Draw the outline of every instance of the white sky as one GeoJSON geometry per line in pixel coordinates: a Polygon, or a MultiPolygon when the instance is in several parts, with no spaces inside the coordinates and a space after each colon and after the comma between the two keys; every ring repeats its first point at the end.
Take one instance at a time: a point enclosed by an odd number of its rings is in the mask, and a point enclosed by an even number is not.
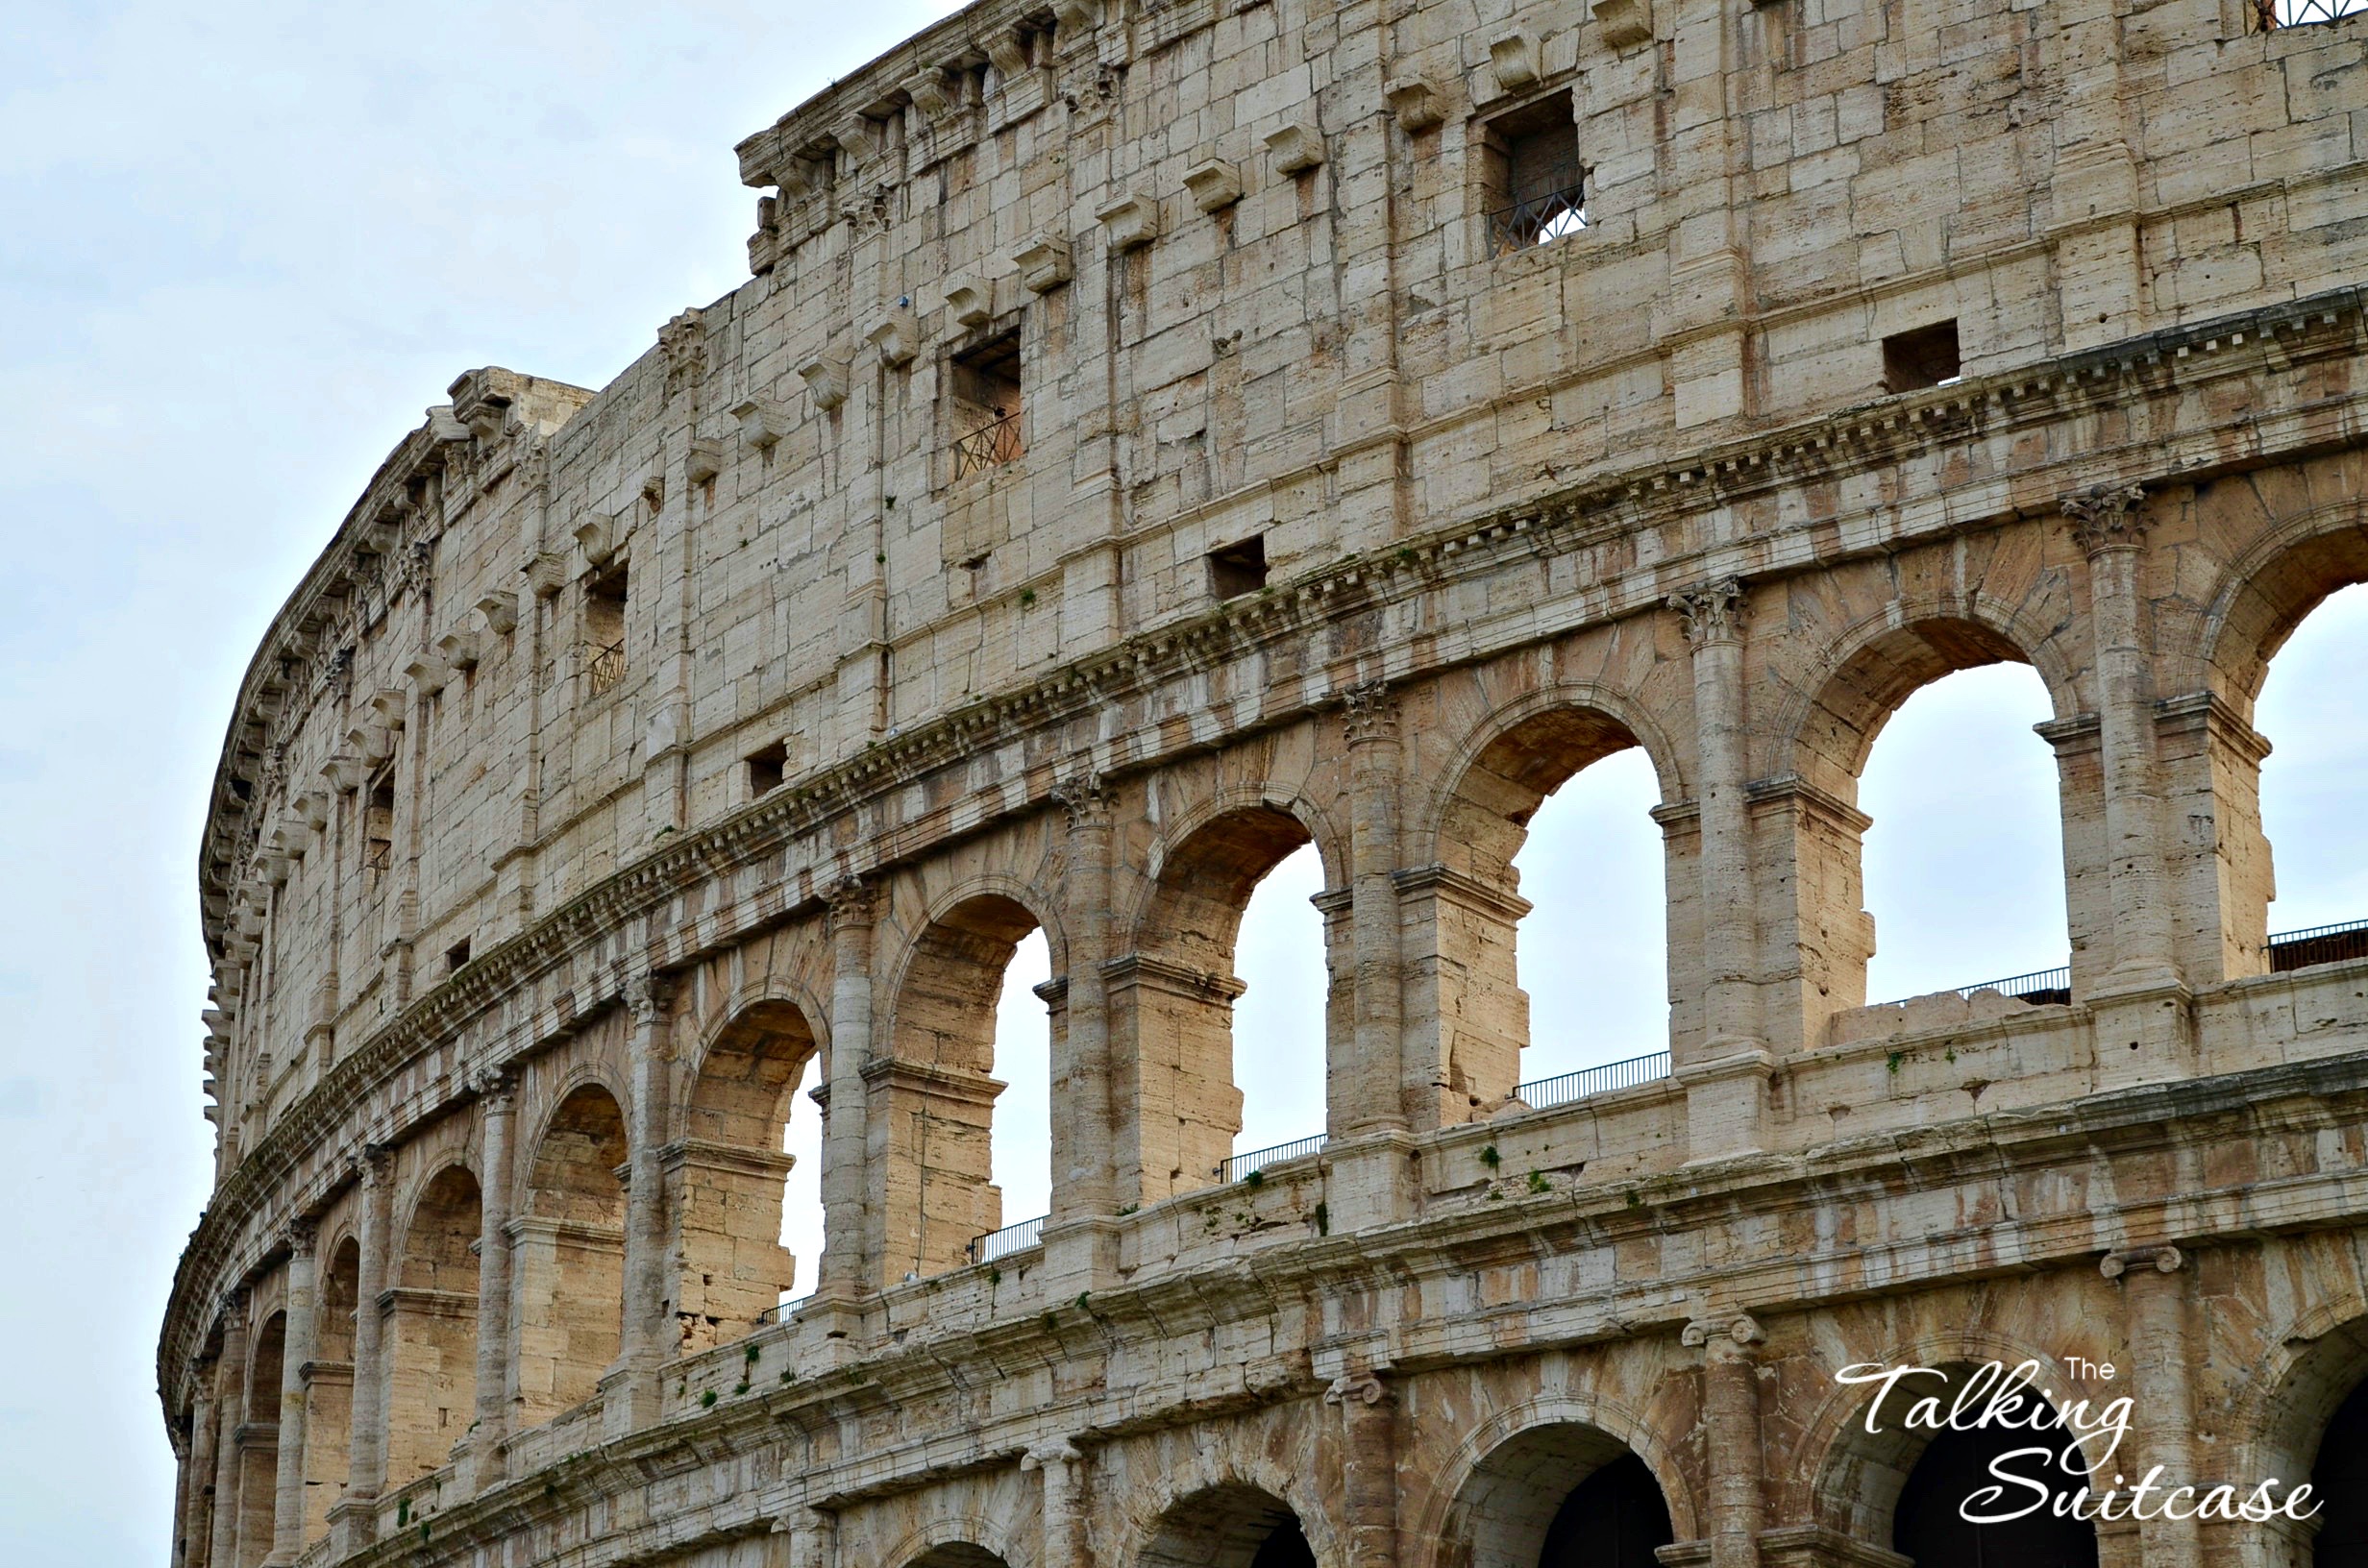
{"type": "MultiPolygon", "coordinates": [[[[10,436],[0,487],[0,1181],[13,1200],[0,1210],[0,1562],[156,1568],[165,1560],[172,1476],[152,1385],[155,1334],[174,1261],[206,1195],[211,1132],[200,1116],[201,964],[193,879],[200,817],[237,679],[266,622],[387,450],[460,370],[491,362],[597,387],[651,343],[659,323],[739,283],[754,194],[737,185],[731,144],[947,8],[923,5],[416,5],[354,12],[232,4],[0,7],[0,416],[10,436]]],[[[1867,883],[1883,935],[1872,994],[1896,996],[2062,961],[2048,752],[2027,727],[2044,714],[2030,677],[2011,671],[1963,677],[1911,703],[1878,748],[1862,803],[1876,815],[1867,883]]],[[[1661,1044],[1659,846],[1649,772],[1623,757],[1583,774],[1539,815],[1522,891],[1541,906],[1521,933],[1539,1041],[1525,1077],[1636,1054],[1661,1044]]],[[[2317,838],[2311,853],[2282,856],[2278,929],[2368,914],[2359,815],[2340,808],[2367,755],[2356,671],[2368,660],[2368,605],[2352,605],[2340,627],[2282,660],[2260,726],[2285,743],[2266,775],[2272,832],[2317,838]]],[[[1320,1129],[1320,969],[1313,866],[1295,861],[1268,879],[1244,928],[1240,1028],[1252,1148],[1320,1129]]],[[[1044,1212],[1041,1131],[1031,1165],[1003,1149],[1009,1219],[1044,1212]]],[[[1024,1063],[1042,1006],[1021,990],[1004,1058],[1024,1063]]],[[[1009,1130],[1045,1090],[1015,1070],[1009,1130]]]]}

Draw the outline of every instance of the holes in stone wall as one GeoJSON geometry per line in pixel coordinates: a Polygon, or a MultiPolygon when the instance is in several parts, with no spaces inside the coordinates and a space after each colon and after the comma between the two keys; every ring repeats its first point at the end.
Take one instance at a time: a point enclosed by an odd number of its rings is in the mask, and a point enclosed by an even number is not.
{"type": "Polygon", "coordinates": [[[1255,592],[1265,587],[1268,580],[1268,567],[1264,535],[1260,534],[1210,551],[1206,557],[1210,591],[1213,598],[1221,601],[1255,592]]]}
{"type": "Polygon", "coordinates": [[[1960,379],[1961,372],[1958,322],[1953,319],[1891,335],[1883,339],[1884,390],[1894,394],[1945,384],[1960,379]]]}
{"type": "Polygon", "coordinates": [[[587,585],[583,616],[583,655],[589,691],[595,696],[604,694],[622,683],[626,671],[626,621],[629,591],[629,572],[627,562],[615,561],[597,574],[587,585]]]}
{"type": "Polygon", "coordinates": [[[1476,139],[1481,204],[1491,254],[1503,255],[1551,241],[1586,228],[1585,179],[1580,159],[1573,93],[1566,88],[1480,124],[1476,139]]]}
{"type": "Polygon", "coordinates": [[[949,358],[945,387],[954,481],[1013,462],[1024,454],[1021,338],[1016,331],[1000,334],[949,358]]]}
{"type": "Polygon", "coordinates": [[[785,742],[777,742],[750,753],[744,760],[745,776],[750,800],[760,798],[781,786],[784,781],[788,761],[788,749],[785,742]]]}

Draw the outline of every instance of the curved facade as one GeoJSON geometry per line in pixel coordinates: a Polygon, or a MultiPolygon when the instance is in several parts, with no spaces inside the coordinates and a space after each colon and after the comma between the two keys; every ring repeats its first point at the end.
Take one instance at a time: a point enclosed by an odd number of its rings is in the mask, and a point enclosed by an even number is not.
{"type": "MultiPolygon", "coordinates": [[[[848,1568],[1518,1568],[1952,1563],[1925,1505],[1956,1452],[1866,1425],[1852,1362],[2036,1360],[2066,1395],[2133,1398],[2129,1462],[2208,1482],[2368,1470],[2368,966],[2338,936],[2273,943],[2252,704],[2278,645],[2324,596],[2368,576],[2367,169],[2352,141],[2368,98],[2359,23],[2262,29],[2252,6],[1694,0],[1337,9],[1308,0],[982,0],[741,144],[759,214],[748,284],[663,327],[655,349],[600,392],[478,369],[389,455],[257,651],[229,730],[201,861],[219,1181],[183,1261],[159,1347],[163,1413],[182,1461],[178,1568],[318,1563],[848,1568]],[[1856,780],[1881,724],[1920,685],[2002,659],[2043,677],[2060,785],[2069,971],[2046,982],[1867,1005],[1856,780]],[[1597,759],[1640,746],[1661,781],[1671,1023],[1623,1072],[1524,1086],[1514,854],[1542,797],[1597,759]],[[1233,940],[1251,886],[1306,843],[1325,867],[1328,1096],[1320,1148],[1234,1164],[1233,940]],[[992,1185],[992,1006],[1014,943],[1041,928],[1052,956],[1052,1213],[1033,1231],[992,1185]],[[810,1261],[782,1252],[783,1129],[817,1061],[826,1245],[810,1261]]],[[[2348,1550],[2342,1510],[2316,1526],[2108,1524],[2022,1551],[2110,1564],[2299,1565],[2348,1550]]]]}

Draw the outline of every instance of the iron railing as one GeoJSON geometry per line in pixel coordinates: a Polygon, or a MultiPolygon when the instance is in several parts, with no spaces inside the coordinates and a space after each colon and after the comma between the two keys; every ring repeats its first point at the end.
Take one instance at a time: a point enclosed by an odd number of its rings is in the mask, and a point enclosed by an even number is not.
{"type": "Polygon", "coordinates": [[[385,839],[373,839],[366,842],[363,856],[363,865],[366,871],[382,872],[390,870],[393,845],[392,841],[385,839]]]}
{"type": "Polygon", "coordinates": [[[1488,215],[1488,230],[1492,253],[1500,256],[1548,242],[1588,228],[1583,185],[1575,184],[1520,202],[1488,215]]]}
{"type": "Polygon", "coordinates": [[[1671,1054],[1665,1050],[1515,1086],[1512,1096],[1534,1111],[1560,1106],[1598,1093],[1667,1078],[1671,1070],[1671,1054]]]}
{"type": "Polygon", "coordinates": [[[762,1310],[756,1322],[761,1326],[784,1322],[811,1299],[811,1292],[762,1310]]]}
{"type": "Polygon", "coordinates": [[[976,1237],[967,1246],[966,1251],[972,1264],[988,1263],[1041,1246],[1044,1228],[1049,1216],[1045,1214],[976,1237]]]}
{"type": "Polygon", "coordinates": [[[2068,1004],[2070,1000],[2070,969],[2069,965],[1955,989],[1960,996],[1969,998],[1978,991],[1990,990],[2035,1004],[2068,1004]]]}
{"type": "Polygon", "coordinates": [[[2280,28],[2331,23],[2356,15],[2368,9],[2368,0],[2250,0],[2248,27],[2250,31],[2264,32],[2280,28]]]}
{"type": "Polygon", "coordinates": [[[1024,447],[1019,414],[1014,412],[958,438],[952,447],[955,480],[1016,460],[1024,453],[1024,447]]]}
{"type": "Polygon", "coordinates": [[[1212,1173],[1219,1181],[1228,1183],[1241,1180],[1271,1164],[1316,1152],[1323,1147],[1327,1140],[1326,1136],[1320,1134],[1289,1142],[1232,1156],[1214,1167],[1212,1173]]]}
{"type": "Polygon", "coordinates": [[[625,643],[621,640],[614,644],[589,649],[587,668],[591,693],[596,696],[611,691],[623,680],[626,671],[625,643]]]}
{"type": "Polygon", "coordinates": [[[2360,919],[2270,935],[2268,943],[2271,971],[2278,972],[2322,964],[2368,957],[2368,919],[2360,919]]]}

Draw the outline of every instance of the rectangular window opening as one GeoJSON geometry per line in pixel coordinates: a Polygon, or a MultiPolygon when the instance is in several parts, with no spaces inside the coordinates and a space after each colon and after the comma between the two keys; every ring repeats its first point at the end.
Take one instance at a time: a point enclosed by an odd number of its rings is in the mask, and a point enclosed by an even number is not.
{"type": "Polygon", "coordinates": [[[448,973],[457,972],[471,961],[472,940],[464,938],[445,951],[445,961],[448,973]]]}
{"type": "Polygon", "coordinates": [[[1573,94],[1567,88],[1487,121],[1480,129],[1482,198],[1492,253],[1501,256],[1564,237],[1588,227],[1573,94]]]}
{"type": "Polygon", "coordinates": [[[613,689],[622,681],[626,670],[625,648],[626,615],[629,584],[629,567],[621,561],[604,568],[588,585],[584,610],[584,650],[591,692],[597,696],[613,689]]]}
{"type": "Polygon", "coordinates": [[[395,798],[392,763],[388,762],[371,780],[364,802],[362,831],[364,870],[376,875],[391,869],[395,798]]]}
{"type": "Polygon", "coordinates": [[[948,409],[952,434],[953,478],[958,480],[1017,460],[1025,453],[1022,428],[1023,391],[1020,336],[1015,330],[954,355],[948,361],[947,387],[948,409]]]}
{"type": "Polygon", "coordinates": [[[1223,600],[1257,591],[1266,585],[1269,575],[1263,534],[1211,551],[1207,557],[1211,592],[1216,599],[1223,600]]]}
{"type": "Polygon", "coordinates": [[[744,759],[751,799],[760,798],[781,786],[784,781],[788,758],[786,742],[777,742],[749,755],[744,759]]]}
{"type": "Polygon", "coordinates": [[[1885,337],[1883,344],[1885,391],[1894,394],[1945,384],[1961,379],[1961,363],[1958,323],[1953,319],[1885,337]]]}

